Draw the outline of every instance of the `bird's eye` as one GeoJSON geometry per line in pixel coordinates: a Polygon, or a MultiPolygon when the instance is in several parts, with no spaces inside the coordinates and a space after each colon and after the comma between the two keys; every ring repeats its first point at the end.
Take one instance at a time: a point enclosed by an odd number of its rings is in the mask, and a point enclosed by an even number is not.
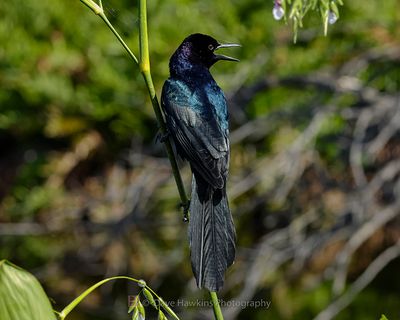
{"type": "Polygon", "coordinates": [[[208,44],[208,49],[212,51],[213,49],[214,51],[214,47],[211,43],[209,46],[208,44]]]}

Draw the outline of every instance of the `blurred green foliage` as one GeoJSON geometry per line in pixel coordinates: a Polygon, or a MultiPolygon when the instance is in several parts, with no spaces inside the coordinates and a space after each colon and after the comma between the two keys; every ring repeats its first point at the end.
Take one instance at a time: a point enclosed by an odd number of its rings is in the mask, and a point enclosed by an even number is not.
{"type": "MultiPolygon", "coordinates": [[[[136,67],[101,20],[78,1],[27,0],[0,2],[0,184],[0,223],[38,223],[57,230],[73,221],[86,221],[85,208],[92,203],[96,203],[97,221],[106,222],[110,213],[121,209],[104,201],[107,183],[112,179],[114,163],[125,163],[130,149],[157,158],[164,156],[162,148],[154,144],[157,128],[144,83],[136,67]]],[[[239,42],[243,46],[233,54],[242,61],[238,64],[219,64],[213,67],[213,75],[227,94],[271,76],[279,78],[302,76],[316,72],[340,73],[339,66],[369,50],[398,46],[400,42],[400,2],[395,0],[365,2],[361,0],[347,1],[340,9],[340,19],[330,27],[327,37],[322,36],[319,14],[309,13],[294,45],[291,27],[273,19],[271,12],[274,3],[258,0],[235,1],[149,0],[148,5],[149,16],[150,56],[155,85],[159,93],[168,73],[168,59],[186,35],[197,32],[210,34],[222,42],[239,42]]],[[[82,275],[82,283],[70,280],[69,275],[83,266],[71,264],[70,254],[77,252],[81,244],[89,239],[82,226],[71,228],[54,235],[40,228],[28,236],[0,235],[0,257],[9,259],[26,268],[39,271],[45,268],[50,275],[42,279],[55,297],[63,301],[67,300],[94,278],[101,277],[114,270],[106,256],[87,268],[91,276],[82,275]],[[56,272],[51,268],[61,264],[65,270],[56,272]],[[57,277],[66,278],[60,285],[57,277]]],[[[265,139],[255,143],[256,157],[277,153],[291,143],[306,126],[315,112],[332,99],[332,93],[294,85],[289,87],[277,87],[257,92],[242,111],[248,122],[281,111],[287,116],[278,117],[271,125],[272,129],[265,139]]],[[[158,258],[177,247],[176,257],[181,257],[180,272],[190,279],[186,239],[176,212],[178,197],[174,186],[161,185],[154,196],[165,200],[149,202],[148,207],[160,219],[168,214],[177,216],[171,225],[123,240],[126,245],[136,249],[131,259],[138,263],[132,272],[152,278],[162,271],[172,278],[161,285],[161,289],[181,294],[186,280],[161,267],[158,258]]],[[[302,289],[282,283],[272,292],[258,293],[280,301],[267,312],[271,319],[309,319],[329,302],[329,289],[324,284],[304,294],[302,289]]],[[[346,177],[347,163],[339,159],[345,151],[334,142],[338,134],[348,135],[349,125],[340,115],[327,119],[315,142],[316,148],[329,171],[346,177]]],[[[341,314],[338,319],[376,319],[383,311],[392,319],[396,305],[392,293],[376,292],[373,288],[362,293],[346,314],[341,314]],[[387,309],[375,308],[378,298],[385,302],[387,309]]],[[[137,53],[138,34],[137,3],[130,1],[103,1],[110,20],[125,38],[133,51],[137,53]]],[[[381,92],[398,93],[400,85],[400,63],[375,62],[356,75],[365,83],[381,92]]],[[[252,228],[251,217],[238,217],[239,245],[251,246],[259,235],[252,228]]],[[[240,145],[233,147],[232,176],[238,169],[248,152],[240,145]]],[[[246,310],[247,318],[265,319],[265,310],[246,310]]],[[[129,180],[141,174],[135,171],[117,179],[123,190],[129,180]]],[[[341,96],[337,104],[344,108],[353,104],[354,96],[341,96]]],[[[271,204],[266,210],[286,211],[291,206],[271,204]]],[[[233,130],[241,125],[237,115],[231,114],[233,130]]],[[[99,306],[98,300],[88,306],[91,311],[99,306]]],[[[124,252],[119,246],[115,245],[110,252],[124,252]]],[[[235,201],[233,208],[245,197],[252,197],[250,193],[235,201]]],[[[79,319],[90,319],[90,313],[81,315],[79,319]]],[[[95,240],[102,243],[102,235],[95,240]]],[[[122,194],[119,188],[115,193],[122,194]]]]}

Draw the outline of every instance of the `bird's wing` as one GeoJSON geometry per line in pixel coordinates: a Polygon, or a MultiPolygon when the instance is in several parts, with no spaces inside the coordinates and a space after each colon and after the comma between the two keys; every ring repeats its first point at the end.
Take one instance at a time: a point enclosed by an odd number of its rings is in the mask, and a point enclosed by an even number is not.
{"type": "MultiPolygon", "coordinates": [[[[215,188],[221,188],[224,186],[228,168],[229,152],[228,129],[222,128],[214,111],[214,107],[206,96],[199,97],[194,94],[181,82],[168,80],[163,87],[162,100],[162,104],[166,117],[168,128],[176,143],[180,153],[189,161],[193,169],[201,175],[209,184],[215,188]]],[[[225,105],[225,99],[223,95],[216,98],[222,99],[225,105]]]]}

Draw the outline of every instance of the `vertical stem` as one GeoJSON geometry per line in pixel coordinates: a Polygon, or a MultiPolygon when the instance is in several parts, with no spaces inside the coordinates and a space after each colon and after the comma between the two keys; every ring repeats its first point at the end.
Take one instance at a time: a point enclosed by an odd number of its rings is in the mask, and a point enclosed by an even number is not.
{"type": "Polygon", "coordinates": [[[214,315],[216,320],[223,320],[223,317],[221,309],[219,304],[218,297],[216,292],[210,291],[210,294],[213,306],[214,315]]]}
{"type": "Polygon", "coordinates": [[[140,56],[140,60],[139,64],[140,70],[143,74],[150,71],[149,52],[148,40],[147,23],[147,9],[146,4],[147,4],[146,0],[139,0],[139,34],[140,56]]]}
{"type": "MultiPolygon", "coordinates": [[[[139,67],[148,88],[151,100],[156,117],[159,124],[161,133],[163,134],[167,133],[167,129],[164,120],[156,94],[153,83],[150,68],[148,40],[147,25],[147,15],[146,0],[139,0],[139,30],[140,52],[139,67]]],[[[169,139],[165,139],[165,145],[179,192],[183,206],[186,208],[188,207],[188,201],[174,154],[172,148],[171,144],[169,139]]],[[[215,292],[210,292],[213,305],[214,314],[216,320],[223,320],[223,316],[219,305],[217,293],[215,292]]]]}
{"type": "MultiPolygon", "coordinates": [[[[167,130],[159,103],[155,91],[150,69],[148,38],[147,27],[147,17],[146,0],[139,0],[139,32],[140,52],[139,67],[147,86],[157,121],[159,125],[161,134],[167,134],[167,130]]],[[[184,211],[184,219],[187,219],[187,210],[189,203],[185,190],[178,166],[169,137],[164,142],[173,173],[178,189],[184,211]]]]}
{"type": "MultiPolygon", "coordinates": [[[[148,90],[159,127],[160,127],[161,134],[165,135],[167,131],[162,112],[155,91],[150,69],[150,64],[148,44],[147,21],[147,17],[146,0],[139,0],[139,30],[140,52],[139,61],[120,36],[109,21],[103,11],[101,0],[100,1],[100,6],[96,4],[93,0],[82,0],[80,1],[90,8],[95,14],[100,16],[120,42],[134,61],[139,64],[140,71],[142,74],[148,90]]],[[[184,219],[187,220],[189,201],[187,197],[183,183],[177,163],[170,140],[169,138],[164,141],[168,157],[170,161],[173,173],[184,209],[184,219]]],[[[217,294],[216,292],[209,292],[212,300],[214,313],[216,320],[223,320],[223,316],[220,307],[217,294]]],[[[71,307],[67,307],[64,312],[69,312],[71,307]]],[[[113,277],[116,278],[127,278],[125,277],[113,277]]]]}

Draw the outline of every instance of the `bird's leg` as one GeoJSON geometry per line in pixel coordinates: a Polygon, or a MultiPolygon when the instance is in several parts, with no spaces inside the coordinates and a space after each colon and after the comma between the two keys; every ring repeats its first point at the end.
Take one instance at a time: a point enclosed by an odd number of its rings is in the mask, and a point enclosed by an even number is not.
{"type": "Polygon", "coordinates": [[[170,133],[168,129],[166,129],[165,132],[159,132],[157,138],[161,143],[165,143],[169,138],[170,137],[170,133]]]}
{"type": "Polygon", "coordinates": [[[183,208],[183,222],[188,222],[189,220],[189,214],[190,200],[186,203],[182,203],[181,202],[180,207],[183,208]]]}

